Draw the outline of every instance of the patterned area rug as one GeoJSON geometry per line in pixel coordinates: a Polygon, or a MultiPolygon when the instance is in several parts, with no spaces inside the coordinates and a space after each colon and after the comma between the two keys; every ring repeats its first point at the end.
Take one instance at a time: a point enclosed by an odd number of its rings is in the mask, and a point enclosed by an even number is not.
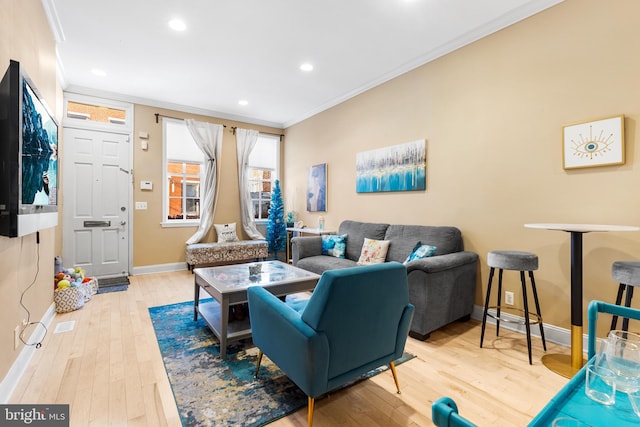
{"type": "MultiPolygon", "coordinates": [[[[149,308],[150,314],[167,373],[182,421],[184,426],[262,426],[306,406],[308,397],[294,384],[266,357],[262,361],[258,379],[253,378],[258,351],[249,339],[229,346],[226,361],[220,361],[218,342],[201,318],[197,322],[193,321],[193,301],[149,308]]],[[[365,375],[362,379],[369,378],[388,369],[381,367],[365,375]]],[[[413,355],[406,353],[395,365],[411,359],[413,355]]]]}

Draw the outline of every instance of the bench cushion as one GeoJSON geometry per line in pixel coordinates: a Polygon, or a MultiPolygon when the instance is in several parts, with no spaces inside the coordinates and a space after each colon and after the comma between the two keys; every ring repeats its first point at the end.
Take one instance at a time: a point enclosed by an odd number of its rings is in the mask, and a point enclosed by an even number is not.
{"type": "Polygon", "coordinates": [[[251,240],[244,241],[217,243],[200,243],[187,245],[186,250],[186,261],[190,266],[206,264],[221,263],[226,263],[268,257],[268,243],[263,240],[251,240]]]}

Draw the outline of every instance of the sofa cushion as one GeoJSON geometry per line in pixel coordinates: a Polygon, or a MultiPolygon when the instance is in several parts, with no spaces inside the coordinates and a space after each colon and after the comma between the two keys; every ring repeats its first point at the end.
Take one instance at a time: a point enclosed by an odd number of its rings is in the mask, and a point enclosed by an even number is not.
{"type": "Polygon", "coordinates": [[[356,262],[351,260],[322,255],[318,255],[316,256],[306,257],[299,260],[296,266],[305,270],[313,272],[321,275],[324,271],[352,267],[356,267],[356,262]]]}
{"type": "Polygon", "coordinates": [[[230,242],[234,242],[239,241],[236,232],[236,223],[220,224],[214,224],[215,229],[218,237],[218,243],[230,242]]]}
{"type": "Polygon", "coordinates": [[[385,263],[387,252],[389,247],[390,241],[386,240],[376,240],[365,238],[359,259],[357,263],[359,265],[367,265],[385,263]]]}
{"type": "Polygon", "coordinates": [[[414,248],[409,256],[405,259],[404,263],[405,265],[409,262],[414,260],[433,256],[437,249],[435,246],[427,245],[419,242],[414,248]]]}
{"type": "Polygon", "coordinates": [[[391,261],[404,262],[418,242],[436,247],[435,256],[458,252],[463,250],[463,245],[461,233],[458,228],[449,226],[432,226],[410,225],[390,225],[387,229],[384,239],[392,241],[387,254],[387,261],[391,261]]]}
{"type": "Polygon", "coordinates": [[[347,239],[349,235],[343,234],[345,235],[322,235],[322,255],[326,255],[333,256],[339,258],[345,258],[346,244],[347,239]]]}
{"type": "MultiPolygon", "coordinates": [[[[340,224],[338,232],[339,235],[348,234],[345,254],[345,258],[357,262],[360,256],[365,237],[370,239],[379,240],[385,240],[385,234],[389,225],[387,224],[368,223],[346,220],[340,224]]],[[[407,252],[400,261],[404,260],[410,251],[407,252]]],[[[414,246],[412,245],[410,249],[414,246]]]]}

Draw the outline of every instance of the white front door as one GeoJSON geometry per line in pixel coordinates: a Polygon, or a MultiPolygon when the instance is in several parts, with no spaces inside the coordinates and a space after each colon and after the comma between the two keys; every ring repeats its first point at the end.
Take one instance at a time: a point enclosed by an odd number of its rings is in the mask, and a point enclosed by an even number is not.
{"type": "Polygon", "coordinates": [[[64,145],[62,178],[63,184],[63,263],[65,267],[82,267],[88,276],[101,277],[125,276],[129,274],[129,206],[131,182],[129,161],[130,143],[130,135],[101,131],[70,128],[64,128],[64,145]]]}

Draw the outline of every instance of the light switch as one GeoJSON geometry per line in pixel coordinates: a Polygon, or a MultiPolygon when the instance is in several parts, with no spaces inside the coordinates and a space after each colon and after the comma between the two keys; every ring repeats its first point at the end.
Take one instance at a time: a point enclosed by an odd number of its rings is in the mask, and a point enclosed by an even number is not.
{"type": "Polygon", "coordinates": [[[138,210],[146,210],[147,208],[147,202],[136,202],[135,205],[135,209],[138,210]]]}
{"type": "Polygon", "coordinates": [[[144,140],[143,140],[140,141],[141,147],[141,149],[144,150],[148,150],[148,141],[144,140]]]}

